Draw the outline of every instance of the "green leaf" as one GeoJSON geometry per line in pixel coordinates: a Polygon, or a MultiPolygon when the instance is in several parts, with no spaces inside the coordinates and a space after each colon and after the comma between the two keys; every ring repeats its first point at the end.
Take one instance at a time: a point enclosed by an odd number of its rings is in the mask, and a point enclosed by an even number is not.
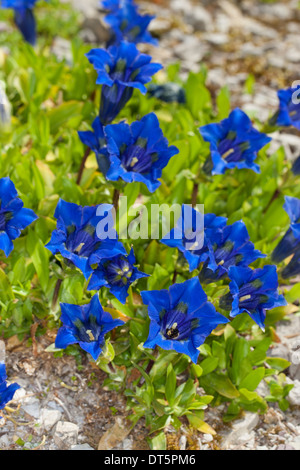
{"type": "Polygon", "coordinates": [[[83,103],[75,101],[69,101],[63,103],[55,108],[51,110],[47,113],[47,118],[48,116],[50,126],[50,130],[52,134],[56,134],[61,127],[76,116],[80,116],[82,111],[83,103]]]}
{"type": "Polygon", "coordinates": [[[26,245],[28,252],[30,255],[33,263],[42,288],[44,292],[47,290],[49,279],[49,257],[48,250],[44,246],[40,239],[37,236],[33,230],[29,230],[28,235],[26,241],[26,245]]]}
{"type": "Polygon", "coordinates": [[[210,373],[216,369],[218,365],[219,361],[218,357],[216,357],[210,356],[212,357],[208,357],[201,362],[202,374],[202,376],[206,375],[210,373]]]}
{"type": "Polygon", "coordinates": [[[1,302],[6,303],[14,299],[14,296],[11,285],[8,278],[3,270],[0,267],[0,296],[1,302]]]}
{"type": "Polygon", "coordinates": [[[265,373],[265,369],[264,367],[260,367],[258,368],[253,370],[242,380],[240,384],[240,388],[244,388],[250,391],[255,391],[261,381],[264,377],[265,373]]]}
{"type": "Polygon", "coordinates": [[[167,448],[167,444],[166,437],[163,431],[156,436],[150,440],[150,446],[152,450],[166,450],[167,448]]]}
{"type": "Polygon", "coordinates": [[[214,389],[216,391],[221,395],[231,399],[239,397],[239,392],[227,376],[223,375],[220,375],[216,373],[212,373],[204,377],[200,377],[200,382],[204,388],[210,389],[214,389]]]}
{"type": "Polygon", "coordinates": [[[166,398],[171,407],[174,403],[176,386],[176,377],[172,364],[169,364],[167,371],[167,378],[165,388],[165,392],[166,398]]]}
{"type": "Polygon", "coordinates": [[[286,360],[286,359],[275,357],[267,357],[266,362],[273,368],[279,371],[282,371],[288,368],[291,364],[292,363],[286,360]]]}

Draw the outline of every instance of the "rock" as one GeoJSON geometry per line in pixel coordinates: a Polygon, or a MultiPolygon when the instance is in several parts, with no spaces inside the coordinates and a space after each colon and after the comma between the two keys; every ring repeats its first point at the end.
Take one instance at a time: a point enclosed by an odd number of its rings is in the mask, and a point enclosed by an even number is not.
{"type": "Polygon", "coordinates": [[[292,440],[287,444],[292,447],[293,447],[294,450],[300,450],[300,436],[296,436],[298,437],[293,438],[293,440],[292,440]]]}
{"type": "Polygon", "coordinates": [[[65,449],[69,449],[72,445],[77,445],[78,440],[78,436],[79,426],[71,422],[63,421],[59,421],[56,426],[54,436],[54,442],[61,450],[65,449]]]}
{"type": "Polygon", "coordinates": [[[22,408],[26,413],[34,418],[39,418],[40,414],[40,402],[37,398],[33,397],[25,397],[24,401],[22,405],[22,408]]]}
{"type": "Polygon", "coordinates": [[[125,438],[122,443],[122,446],[123,450],[132,450],[133,444],[133,440],[130,436],[129,438],[125,438]]]}
{"type": "Polygon", "coordinates": [[[203,434],[203,438],[202,436],[203,441],[208,442],[212,442],[213,440],[213,436],[209,434],[203,434]]]}
{"type": "Polygon", "coordinates": [[[5,447],[9,447],[10,443],[8,436],[5,433],[4,435],[0,437],[0,448],[2,451],[5,447]]]}
{"type": "Polygon", "coordinates": [[[202,44],[198,37],[190,36],[184,39],[180,44],[175,45],[173,51],[174,55],[180,59],[184,60],[188,60],[193,63],[200,62],[204,56],[207,52],[207,48],[202,44]]]}
{"type": "Polygon", "coordinates": [[[182,450],[186,450],[187,439],[185,435],[182,435],[179,440],[179,449],[182,450]]]}
{"type": "Polygon", "coordinates": [[[58,410],[53,410],[45,408],[42,408],[40,416],[39,421],[42,428],[49,432],[54,426],[61,418],[62,413],[58,410]]]}
{"type": "Polygon", "coordinates": [[[169,19],[156,17],[151,22],[149,26],[149,31],[155,35],[160,36],[165,33],[171,30],[172,26],[172,22],[169,19]]]}
{"type": "Polygon", "coordinates": [[[127,423],[126,423],[119,417],[117,417],[115,422],[112,427],[111,427],[104,433],[99,442],[98,450],[110,450],[117,447],[120,443],[124,441],[124,440],[130,432],[130,428],[127,423]]]}
{"type": "Polygon", "coordinates": [[[189,0],[172,0],[170,3],[170,8],[175,12],[178,14],[183,14],[188,11],[192,11],[193,10],[193,6],[190,2],[189,0]]]}
{"type": "Polygon", "coordinates": [[[92,32],[93,35],[96,41],[102,44],[107,42],[110,38],[111,34],[109,30],[106,26],[105,27],[98,17],[90,17],[85,19],[82,25],[82,29],[85,30],[92,32]]]}
{"type": "Polygon", "coordinates": [[[277,446],[276,450],[296,450],[293,446],[286,444],[281,444],[277,446]]]}
{"type": "Polygon", "coordinates": [[[201,31],[205,32],[212,31],[213,21],[211,16],[209,12],[204,8],[199,5],[195,6],[194,5],[192,9],[185,12],[185,21],[191,25],[192,25],[195,31],[201,31]]]}
{"type": "Polygon", "coordinates": [[[287,395],[287,399],[291,405],[295,405],[300,406],[300,382],[299,380],[295,380],[293,381],[289,381],[289,382],[294,384],[294,386],[292,390],[290,391],[288,397],[287,395]]]}
{"type": "Polygon", "coordinates": [[[222,445],[223,448],[229,448],[229,446],[234,445],[243,444],[247,442],[252,441],[254,436],[250,434],[252,430],[256,427],[259,422],[259,416],[254,413],[246,412],[243,419],[240,419],[234,422],[231,431],[225,438],[222,445]]]}
{"type": "Polygon", "coordinates": [[[71,445],[71,450],[86,450],[90,451],[91,450],[96,450],[92,448],[89,444],[85,443],[84,444],[80,444],[72,446],[71,445]]]}
{"type": "Polygon", "coordinates": [[[229,43],[229,37],[227,34],[221,33],[211,33],[203,35],[203,39],[205,40],[212,45],[217,46],[223,46],[229,43]]]}
{"type": "Polygon", "coordinates": [[[268,424],[272,424],[274,425],[278,424],[281,420],[282,418],[279,412],[272,408],[269,408],[267,412],[263,417],[264,423],[268,424]]]}
{"type": "Polygon", "coordinates": [[[57,58],[60,61],[66,60],[67,64],[72,64],[73,57],[72,56],[72,52],[71,45],[70,41],[60,37],[55,37],[52,46],[51,51],[57,58]]]}
{"type": "Polygon", "coordinates": [[[1,339],[0,342],[0,363],[5,363],[5,344],[1,339]]]}

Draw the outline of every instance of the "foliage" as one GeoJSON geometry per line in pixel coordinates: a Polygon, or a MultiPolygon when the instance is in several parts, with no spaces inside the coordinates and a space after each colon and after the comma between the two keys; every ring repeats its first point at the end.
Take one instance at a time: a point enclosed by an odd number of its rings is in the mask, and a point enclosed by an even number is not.
{"type": "MultiPolygon", "coordinates": [[[[141,204],[150,210],[152,204],[190,204],[197,185],[197,202],[205,204],[205,212],[228,218],[228,225],[243,219],[255,248],[265,254],[266,258],[257,259],[253,265],[258,269],[270,263],[272,252],[289,227],[288,215],[283,208],[285,195],[300,198],[300,187],[282,148],[270,154],[268,145],[259,152],[260,174],[248,169],[229,169],[225,174],[212,176],[203,172],[202,168],[210,153],[209,144],[200,136],[199,127],[218,122],[228,116],[231,106],[228,90],[224,87],[214,97],[206,85],[206,69],[203,65],[198,73],[191,72],[185,82],[180,79],[180,64],[173,64],[153,78],[153,83],[177,83],[184,91],[185,103],[167,102],[135,90],[130,100],[118,115],[118,121],[125,119],[129,124],[154,111],[166,140],[180,150],[162,171],[161,184],[152,194],[143,183],[129,183],[125,186],[106,180],[98,168],[95,153],[90,154],[78,185],[78,174],[86,148],[78,136],[78,131],[89,131],[98,113],[101,87],[95,85],[97,74],[85,55],[92,48],[79,39],[79,23],[67,5],[53,0],[49,4],[39,3],[36,8],[39,39],[36,49],[23,42],[18,31],[12,27],[11,32],[2,35],[1,45],[8,45],[9,51],[0,53],[1,66],[0,78],[6,85],[6,93],[11,105],[11,126],[1,131],[0,176],[12,179],[25,207],[32,209],[39,217],[14,243],[14,250],[7,259],[1,252],[0,281],[0,334],[6,338],[16,335],[29,337],[32,324],[38,323],[36,335],[42,335],[48,328],[57,329],[61,326],[59,303],[86,304],[96,292],[87,290],[88,283],[81,271],[69,266],[59,253],[55,255],[45,248],[56,225],[54,214],[59,199],[83,206],[112,203],[116,189],[128,197],[128,209],[135,204],[137,215],[141,204]],[[63,37],[70,38],[71,59],[59,60],[51,48],[58,30],[63,37]]],[[[177,430],[184,421],[199,431],[214,434],[214,430],[205,422],[204,409],[226,403],[225,422],[234,419],[244,410],[260,413],[266,412],[269,402],[277,402],[284,411],[288,405],[286,398],[290,388],[285,382],[285,372],[290,364],[285,360],[268,356],[274,337],[276,322],[298,311],[300,282],[289,291],[280,274],[286,262],[281,262],[278,268],[280,292],[286,295],[290,305],[267,311],[264,333],[246,313],[240,314],[228,324],[214,330],[201,346],[198,363],[194,364],[188,356],[157,348],[153,350],[142,347],[148,336],[150,319],[140,296],[141,291],[168,289],[174,281],[181,283],[193,277],[180,251],[159,242],[167,221],[161,220],[161,232],[157,240],[122,239],[128,253],[133,245],[138,268],[149,276],[140,279],[129,288],[127,302],[123,304],[105,287],[99,290],[100,305],[115,319],[119,318],[125,324],[108,335],[97,365],[108,374],[104,386],[122,392],[128,398],[128,408],[132,425],[144,416],[151,438],[170,424],[177,430]],[[256,389],[263,380],[269,385],[270,394],[263,398],[256,389]]],[[[228,317],[228,311],[222,310],[218,301],[229,291],[228,278],[202,285],[209,300],[218,312],[228,317]]],[[[257,129],[270,135],[277,129],[252,116],[257,129]]],[[[1,11],[1,20],[12,21],[11,11],[1,11]]],[[[159,445],[159,433],[152,445],[159,445]]],[[[131,211],[129,222],[134,218],[131,211]]]]}

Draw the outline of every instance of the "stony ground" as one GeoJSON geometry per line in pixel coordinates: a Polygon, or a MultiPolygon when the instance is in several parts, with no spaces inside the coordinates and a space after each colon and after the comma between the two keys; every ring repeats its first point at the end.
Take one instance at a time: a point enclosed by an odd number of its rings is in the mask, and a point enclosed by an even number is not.
{"type": "MultiPolygon", "coordinates": [[[[298,0],[289,0],[272,3],[263,3],[258,0],[220,1],[208,0],[197,1],[187,0],[156,0],[138,2],[144,10],[154,13],[157,17],[151,26],[152,32],[161,40],[158,48],[142,46],[144,50],[152,54],[153,59],[166,65],[180,60],[183,78],[190,70],[197,71],[201,63],[208,67],[208,84],[213,94],[226,84],[229,88],[232,98],[232,106],[240,106],[246,111],[265,120],[277,107],[276,89],[289,86],[299,78],[300,45],[300,12],[298,0]],[[256,79],[251,95],[246,86],[249,73],[256,79]]],[[[125,423],[126,403],[120,394],[107,391],[103,386],[104,374],[96,368],[83,356],[83,368],[79,368],[73,357],[54,358],[52,353],[45,352],[46,347],[55,340],[50,334],[30,347],[14,338],[0,343],[0,360],[6,352],[6,361],[9,380],[18,382],[22,388],[16,393],[11,409],[0,422],[0,449],[87,449],[147,449],[146,430],[142,421],[130,433],[125,423]]],[[[277,329],[278,341],[268,355],[284,357],[293,363],[286,373],[289,382],[295,385],[289,396],[291,408],[283,414],[275,405],[263,417],[248,412],[239,420],[225,426],[222,421],[222,408],[208,409],[206,413],[206,421],[217,430],[217,436],[213,438],[207,434],[191,435],[184,426],[178,435],[169,431],[167,435],[169,448],[194,449],[237,449],[300,450],[300,362],[296,352],[300,339],[300,316],[293,314],[285,321],[280,323],[277,329]]],[[[97,9],[98,0],[73,0],[74,7],[82,12],[82,36],[85,40],[103,45],[108,35],[102,19],[104,14],[97,9]]],[[[290,129],[275,136],[273,146],[284,145],[288,158],[292,159],[300,155],[300,137],[290,129]]],[[[59,57],[70,58],[70,44],[59,37],[54,42],[53,50],[59,57]]],[[[258,391],[263,395],[268,394],[263,384],[258,391]]]]}

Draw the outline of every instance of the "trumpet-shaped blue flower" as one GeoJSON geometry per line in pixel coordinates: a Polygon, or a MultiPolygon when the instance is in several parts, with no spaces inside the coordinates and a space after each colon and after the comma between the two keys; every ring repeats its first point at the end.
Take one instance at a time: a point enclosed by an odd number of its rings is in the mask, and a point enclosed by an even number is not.
{"type": "Polygon", "coordinates": [[[131,249],[129,256],[118,255],[108,259],[104,259],[100,261],[97,268],[92,275],[88,287],[89,290],[97,290],[104,286],[108,287],[110,291],[121,303],[125,303],[128,296],[128,290],[131,284],[142,277],[147,277],[148,275],[138,270],[134,265],[136,261],[133,249],[131,249]]]}
{"type": "Polygon", "coordinates": [[[152,291],[144,291],[141,293],[144,304],[148,305],[148,314],[150,318],[150,327],[148,339],[144,344],[144,348],[153,348],[157,345],[166,350],[173,350],[188,355],[196,364],[199,354],[199,348],[206,338],[218,325],[227,323],[228,319],[217,312],[212,304],[207,301],[207,297],[201,286],[199,279],[196,277],[179,284],[174,284],[168,290],[152,291]]]}
{"type": "Polygon", "coordinates": [[[293,161],[292,170],[293,174],[297,176],[300,175],[300,155],[299,158],[298,156],[294,162],[293,161]]]}
{"type": "Polygon", "coordinates": [[[110,163],[109,164],[108,152],[106,146],[106,139],[104,134],[104,130],[99,117],[96,117],[92,125],[93,131],[79,131],[78,133],[79,137],[83,144],[88,146],[91,150],[95,152],[98,165],[101,172],[106,176],[110,163]]]}
{"type": "Polygon", "coordinates": [[[282,278],[287,279],[296,276],[300,274],[300,244],[298,244],[298,246],[296,250],[295,251],[294,255],[285,268],[281,271],[282,278]]]}
{"type": "Polygon", "coordinates": [[[214,214],[205,214],[204,216],[194,209],[186,205],[183,205],[181,215],[174,229],[161,240],[165,245],[178,248],[183,254],[189,264],[190,272],[198,268],[202,262],[203,264],[200,274],[200,280],[208,282],[220,279],[226,275],[230,266],[237,265],[246,266],[261,257],[266,257],[261,252],[255,249],[253,244],[250,240],[247,229],[243,221],[238,221],[231,225],[227,225],[227,219],[223,217],[219,217],[214,214]]]}
{"type": "Polygon", "coordinates": [[[111,13],[106,16],[105,20],[113,32],[114,36],[114,42],[118,43],[124,40],[135,44],[142,43],[148,43],[157,45],[158,41],[152,37],[151,33],[147,30],[150,23],[155,17],[147,14],[143,15],[140,14],[136,5],[130,1],[121,1],[118,8],[115,7],[115,2],[113,2],[111,13]]]}
{"type": "Polygon", "coordinates": [[[141,182],[145,184],[150,192],[154,192],[161,184],[158,180],[162,175],[162,170],[168,163],[171,157],[179,152],[175,146],[168,146],[168,142],[163,133],[159,125],[159,121],[154,113],[150,113],[142,118],[140,121],[136,121],[129,125],[123,122],[106,126],[104,131],[107,141],[107,148],[109,153],[110,165],[106,175],[108,180],[115,181],[121,179],[128,183],[131,182],[141,182]]]}
{"type": "Polygon", "coordinates": [[[112,12],[117,10],[125,3],[132,3],[133,5],[133,0],[102,0],[101,2],[101,6],[105,9],[112,12]]]}
{"type": "Polygon", "coordinates": [[[17,27],[18,27],[24,38],[30,45],[35,45],[36,41],[36,23],[35,18],[33,13],[33,9],[37,0],[1,0],[1,8],[12,8],[14,11],[14,19],[17,27]]]}
{"type": "Polygon", "coordinates": [[[30,209],[24,208],[22,200],[20,199],[13,183],[8,177],[0,178],[0,249],[4,251],[5,255],[8,256],[13,249],[13,241],[20,236],[22,230],[32,223],[37,217],[35,213],[30,209]]]}
{"type": "Polygon", "coordinates": [[[61,303],[61,320],[63,325],[58,331],[55,341],[55,347],[63,349],[72,344],[79,344],[80,347],[91,355],[96,362],[102,350],[105,340],[105,334],[117,327],[125,323],[118,319],[113,319],[109,313],[104,311],[101,305],[97,294],[92,297],[90,303],[79,306],[65,303],[61,303]]]}
{"type": "Polygon", "coordinates": [[[108,204],[101,204],[97,206],[81,206],[60,200],[56,208],[54,216],[57,220],[57,228],[53,232],[50,241],[46,246],[54,255],[58,253],[71,262],[82,271],[87,280],[93,271],[92,265],[97,265],[102,258],[107,258],[121,253],[127,254],[123,244],[117,241],[117,233],[113,228],[114,222],[112,210],[114,208],[108,204]]]}
{"type": "Polygon", "coordinates": [[[275,116],[276,118],[276,124],[279,126],[293,126],[300,130],[300,85],[299,87],[280,90],[278,91],[279,105],[279,109],[275,116]]]}
{"type": "Polygon", "coordinates": [[[286,305],[287,303],[283,296],[278,291],[278,277],[275,265],[267,265],[260,269],[252,269],[248,267],[238,267],[234,266],[230,268],[228,274],[231,281],[229,286],[231,292],[222,298],[219,306],[230,309],[231,302],[231,311],[230,316],[234,317],[244,312],[248,313],[251,318],[263,329],[266,316],[266,311],[278,307],[286,305]]]}
{"type": "Polygon", "coordinates": [[[247,229],[243,221],[238,221],[231,225],[227,225],[221,230],[213,233],[209,240],[209,249],[206,254],[206,260],[203,260],[204,262],[200,275],[200,279],[207,282],[211,282],[222,278],[228,274],[228,271],[231,266],[247,266],[258,259],[266,256],[259,251],[255,249],[254,245],[250,240],[247,229]]]}
{"type": "Polygon", "coordinates": [[[87,54],[87,58],[94,67],[98,74],[96,83],[102,85],[100,112],[100,120],[103,125],[111,123],[130,99],[133,93],[133,89],[139,89],[144,95],[147,91],[145,84],[151,81],[153,75],[163,67],[159,64],[155,63],[151,63],[151,56],[140,53],[134,44],[123,41],[117,46],[110,46],[107,50],[103,49],[93,49],[87,54]]]}
{"type": "Polygon", "coordinates": [[[212,250],[209,241],[213,235],[215,233],[221,230],[226,226],[227,220],[225,217],[219,217],[214,214],[202,214],[190,206],[183,204],[180,216],[176,223],[176,226],[160,241],[165,245],[176,248],[182,253],[188,262],[190,271],[192,271],[198,268],[201,262],[206,261],[209,253],[212,250]]]}
{"type": "Polygon", "coordinates": [[[277,263],[281,262],[286,258],[295,253],[296,250],[300,248],[300,199],[293,197],[285,196],[285,202],[283,206],[288,215],[290,219],[290,226],[289,228],[275,249],[272,254],[272,260],[277,263]]]}
{"type": "Polygon", "coordinates": [[[6,368],[4,363],[0,363],[0,410],[2,410],[6,405],[9,401],[11,401],[15,393],[20,387],[17,383],[12,383],[14,384],[7,385],[6,381],[7,379],[6,368]]]}
{"type": "Polygon", "coordinates": [[[271,138],[255,129],[252,125],[252,121],[248,117],[241,109],[237,108],[230,113],[229,117],[216,124],[210,124],[200,127],[199,131],[205,141],[210,143],[210,147],[211,155],[208,162],[205,166],[210,168],[213,175],[219,174],[223,174],[226,170],[234,168],[243,169],[250,169],[258,173],[260,172],[259,166],[254,162],[257,156],[257,152],[270,142],[271,138]]]}

